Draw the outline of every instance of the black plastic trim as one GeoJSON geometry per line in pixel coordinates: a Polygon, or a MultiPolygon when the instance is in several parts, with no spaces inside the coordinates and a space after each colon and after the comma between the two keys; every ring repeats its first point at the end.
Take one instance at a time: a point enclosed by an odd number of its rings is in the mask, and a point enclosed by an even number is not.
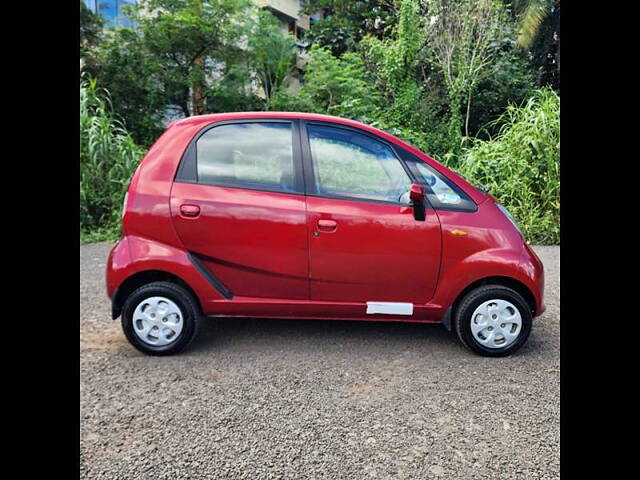
{"type": "Polygon", "coordinates": [[[227,299],[231,300],[234,296],[230,290],[216,278],[210,270],[198,259],[196,255],[190,252],[187,252],[187,256],[193,265],[198,271],[220,294],[227,299]]]}
{"type": "Polygon", "coordinates": [[[122,310],[122,302],[118,301],[118,292],[119,288],[116,288],[113,293],[111,300],[112,300],[112,318],[113,320],[117,319],[120,315],[122,310]]]}
{"type": "Polygon", "coordinates": [[[197,183],[198,181],[196,157],[196,147],[195,142],[190,142],[181,159],[175,179],[175,181],[182,182],[190,182],[197,183]]]}
{"type": "Polygon", "coordinates": [[[452,330],[451,322],[452,312],[452,307],[449,307],[441,321],[441,322],[450,333],[452,330]]]}

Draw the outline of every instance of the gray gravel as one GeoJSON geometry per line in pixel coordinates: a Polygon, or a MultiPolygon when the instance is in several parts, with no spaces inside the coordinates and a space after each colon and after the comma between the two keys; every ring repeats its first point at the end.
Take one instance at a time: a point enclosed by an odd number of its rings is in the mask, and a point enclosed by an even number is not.
{"type": "Polygon", "coordinates": [[[228,319],[208,321],[188,350],[178,356],[159,358],[145,356],[129,346],[117,321],[112,321],[104,287],[104,270],[109,244],[81,245],[80,326],[81,478],[142,478],[146,479],[203,478],[265,479],[278,478],[444,478],[559,479],[559,247],[535,247],[545,264],[547,312],[536,320],[528,343],[513,357],[492,359],[472,355],[442,326],[365,322],[228,319]]]}

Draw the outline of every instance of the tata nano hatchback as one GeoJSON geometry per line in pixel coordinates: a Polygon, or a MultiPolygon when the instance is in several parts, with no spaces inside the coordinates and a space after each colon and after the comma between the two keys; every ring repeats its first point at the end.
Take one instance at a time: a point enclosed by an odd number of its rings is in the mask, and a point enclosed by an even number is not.
{"type": "Polygon", "coordinates": [[[191,342],[204,316],[395,321],[438,323],[455,332],[466,347],[483,356],[503,356],[518,350],[529,336],[533,317],[543,314],[543,266],[508,213],[492,196],[473,187],[459,175],[390,134],[355,121],[317,114],[263,112],[215,114],[188,118],[172,123],[145,156],[130,182],[123,209],[123,235],[109,254],[106,282],[114,319],[120,317],[125,335],[134,347],[153,356],[177,353],[191,342]]]}

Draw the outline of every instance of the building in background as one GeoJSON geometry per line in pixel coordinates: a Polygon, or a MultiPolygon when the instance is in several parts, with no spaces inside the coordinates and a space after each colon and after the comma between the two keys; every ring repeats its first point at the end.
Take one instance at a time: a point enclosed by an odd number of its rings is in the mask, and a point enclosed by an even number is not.
{"type": "Polygon", "coordinates": [[[307,15],[301,15],[300,11],[305,7],[305,0],[253,0],[257,6],[269,8],[274,15],[280,20],[283,33],[289,33],[295,36],[298,41],[302,42],[305,32],[309,29],[310,23],[310,17],[307,15]]]}
{"type": "Polygon", "coordinates": [[[132,27],[134,26],[124,13],[123,7],[127,5],[135,5],[137,0],[84,0],[85,3],[90,10],[94,13],[100,14],[106,22],[104,26],[108,28],[119,27],[132,27]]]}
{"type": "MultiPolygon", "coordinates": [[[[269,8],[274,15],[280,20],[283,33],[292,33],[301,43],[305,33],[309,28],[310,24],[310,17],[307,15],[301,15],[300,11],[305,5],[305,0],[252,0],[257,6],[269,8]]],[[[84,0],[85,3],[92,12],[100,14],[106,21],[106,28],[121,27],[130,27],[134,26],[124,13],[123,7],[129,5],[135,5],[137,0],[84,0]]]]}

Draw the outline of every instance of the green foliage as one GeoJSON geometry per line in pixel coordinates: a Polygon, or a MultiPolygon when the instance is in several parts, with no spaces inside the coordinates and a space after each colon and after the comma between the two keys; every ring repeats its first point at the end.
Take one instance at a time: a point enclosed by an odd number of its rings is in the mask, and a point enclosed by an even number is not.
{"type": "Polygon", "coordinates": [[[502,125],[497,136],[487,141],[476,139],[471,147],[464,155],[458,171],[470,180],[483,184],[507,207],[517,220],[527,239],[532,242],[546,244],[559,243],[560,183],[560,95],[548,88],[540,90],[520,107],[510,105],[502,116],[496,121],[502,125]]]}
{"type": "Polygon", "coordinates": [[[258,17],[248,42],[249,49],[248,56],[249,67],[254,73],[261,88],[264,93],[267,110],[273,96],[282,86],[286,78],[292,71],[295,64],[295,42],[293,37],[283,35],[280,29],[278,19],[266,9],[258,11],[258,17]]]}
{"type": "Polygon", "coordinates": [[[83,0],[80,0],[80,28],[79,32],[80,40],[80,58],[86,56],[88,50],[99,42],[101,30],[104,22],[100,16],[95,14],[88,8],[83,0]]]}
{"type": "Polygon", "coordinates": [[[261,98],[247,86],[247,80],[252,75],[250,71],[247,67],[242,65],[230,64],[225,70],[223,77],[218,81],[211,84],[206,91],[207,103],[207,109],[209,113],[218,113],[240,111],[259,111],[263,109],[265,105],[265,100],[261,98]]]}
{"type": "Polygon", "coordinates": [[[504,27],[504,35],[501,40],[501,46],[487,72],[479,82],[475,90],[470,110],[469,130],[473,135],[486,139],[488,135],[494,135],[501,124],[490,123],[504,112],[509,103],[520,104],[534,94],[536,80],[533,66],[525,54],[516,47],[515,40],[516,30],[510,24],[504,27]]]}
{"type": "Polygon", "coordinates": [[[294,97],[282,91],[275,96],[273,103],[273,108],[279,110],[293,110],[364,119],[372,116],[376,110],[379,99],[379,95],[367,79],[367,73],[361,59],[357,54],[350,52],[345,54],[338,58],[334,57],[328,49],[315,46],[310,51],[310,60],[306,68],[305,83],[294,97]]]}
{"type": "Polygon", "coordinates": [[[216,105],[209,109],[203,103],[211,91],[217,88],[218,76],[207,77],[205,61],[216,66],[240,63],[228,61],[237,57],[241,51],[238,45],[249,27],[250,9],[248,0],[141,0],[128,13],[137,28],[120,28],[110,32],[95,51],[95,66],[89,70],[98,80],[100,84],[109,88],[115,110],[125,119],[127,127],[138,144],[149,146],[162,131],[162,122],[168,107],[178,107],[184,116],[190,116],[200,109],[215,111],[216,105]],[[194,97],[195,92],[202,92],[202,99],[194,97]],[[157,12],[150,15],[143,12],[157,12]]]}
{"type": "Polygon", "coordinates": [[[150,146],[162,131],[162,120],[167,105],[173,104],[189,92],[164,80],[160,77],[161,64],[158,58],[153,56],[146,47],[140,31],[123,28],[111,32],[95,50],[96,65],[87,69],[101,85],[107,86],[114,109],[124,120],[128,130],[138,144],[150,146]]]}
{"type": "Polygon", "coordinates": [[[95,80],[82,80],[80,86],[80,220],[81,240],[89,241],[104,240],[113,240],[119,234],[122,203],[128,183],[143,154],[143,150],[135,144],[121,123],[111,112],[108,92],[98,89],[95,80]]]}
{"type": "Polygon", "coordinates": [[[520,0],[513,3],[518,12],[518,16],[520,29],[517,40],[519,46],[526,48],[531,47],[541,25],[547,16],[550,15],[553,4],[553,0],[520,0]]]}
{"type": "Polygon", "coordinates": [[[383,40],[369,35],[363,39],[360,46],[367,68],[371,72],[377,88],[382,92],[385,100],[384,108],[379,109],[375,117],[374,125],[396,135],[430,154],[440,158],[456,148],[459,143],[459,126],[452,140],[448,127],[449,112],[446,94],[441,76],[427,65],[423,65],[420,53],[425,44],[425,37],[418,0],[403,0],[399,5],[399,18],[393,33],[383,40]]]}
{"type": "Polygon", "coordinates": [[[514,213],[532,241],[547,242],[558,241],[558,96],[550,90],[535,91],[536,85],[559,85],[559,0],[375,0],[371,1],[309,0],[303,10],[309,14],[323,9],[328,15],[313,24],[305,39],[311,41],[308,63],[302,68],[300,89],[290,84],[295,68],[295,38],[283,34],[278,20],[266,9],[257,9],[250,0],[140,0],[129,14],[137,28],[116,28],[100,33],[101,20],[81,5],[81,64],[110,94],[113,108],[93,82],[83,81],[85,107],[81,107],[82,163],[81,202],[82,239],[103,238],[117,234],[121,196],[118,182],[127,180],[132,160],[143,152],[162,133],[168,110],[181,112],[180,116],[230,111],[280,110],[315,112],[356,119],[388,131],[470,177],[488,185],[514,213]],[[531,37],[528,50],[516,45],[526,23],[531,37]],[[93,145],[104,145],[101,150],[88,150],[90,137],[93,145]],[[98,152],[110,150],[111,158],[98,152]]]}
{"type": "Polygon", "coordinates": [[[306,39],[316,45],[330,49],[333,55],[339,56],[346,52],[357,51],[360,40],[368,35],[379,38],[383,38],[392,33],[397,20],[397,12],[394,0],[370,0],[366,1],[358,0],[309,0],[303,10],[306,13],[312,15],[322,10],[326,12],[326,17],[312,24],[306,39]]]}

